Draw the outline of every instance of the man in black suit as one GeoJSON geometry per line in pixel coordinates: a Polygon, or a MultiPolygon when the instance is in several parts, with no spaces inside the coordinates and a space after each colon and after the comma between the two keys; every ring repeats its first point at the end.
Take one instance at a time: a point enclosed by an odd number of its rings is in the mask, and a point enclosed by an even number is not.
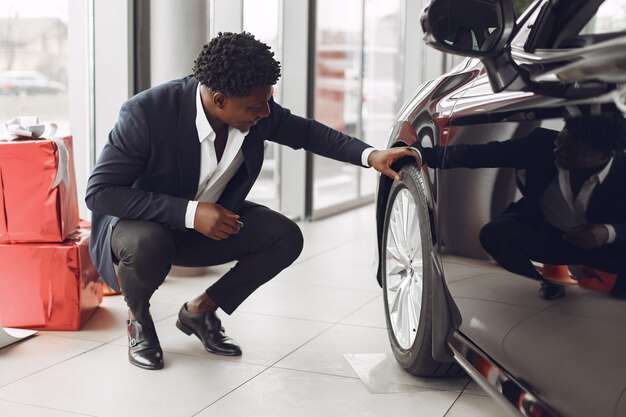
{"type": "Polygon", "coordinates": [[[424,163],[429,167],[446,169],[462,167],[470,168],[507,167],[516,168],[518,186],[523,195],[522,199],[511,204],[502,215],[495,218],[481,229],[480,240],[484,249],[505,269],[541,281],[540,296],[545,299],[555,299],[565,296],[564,287],[545,281],[530,260],[547,264],[586,265],[605,271],[618,274],[618,279],[610,294],[623,299],[626,295],[626,160],[624,152],[626,145],[625,123],[621,116],[607,117],[585,117],[566,119],[565,126],[560,132],[539,128],[523,138],[477,145],[457,145],[444,147],[422,148],[418,143],[414,146],[421,152],[424,163]]]}
{"type": "Polygon", "coordinates": [[[267,46],[245,33],[221,33],[205,45],[194,64],[193,75],[155,87],[136,95],[123,104],[117,121],[90,177],[85,199],[92,212],[91,255],[103,279],[114,288],[118,288],[118,278],[129,310],[128,330],[130,363],[146,369],[163,368],[163,355],[149,310],[151,296],[165,279],[172,265],[196,267],[215,265],[237,260],[237,264],[204,292],[181,307],[176,327],[188,335],[195,334],[210,353],[234,356],[242,355],[240,347],[226,335],[215,312],[218,307],[230,314],[255,290],[293,262],[303,249],[303,238],[299,227],[288,218],[263,206],[245,200],[261,169],[266,139],[298,149],[302,148],[337,160],[368,167],[395,178],[398,174],[389,167],[397,159],[410,154],[407,149],[375,150],[365,143],[314,121],[293,115],[272,100],[272,90],[280,75],[280,66],[267,46]]]}

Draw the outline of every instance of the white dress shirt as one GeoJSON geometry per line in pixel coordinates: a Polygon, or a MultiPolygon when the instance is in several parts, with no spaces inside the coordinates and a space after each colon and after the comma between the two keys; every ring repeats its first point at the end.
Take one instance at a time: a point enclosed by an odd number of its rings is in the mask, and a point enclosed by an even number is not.
{"type": "MultiPolygon", "coordinates": [[[[244,161],[243,153],[241,147],[245,138],[249,131],[243,132],[229,126],[228,137],[222,157],[218,164],[215,148],[215,141],[216,135],[204,113],[200,93],[200,84],[198,84],[196,95],[196,127],[201,148],[199,182],[195,200],[188,203],[185,216],[185,224],[187,228],[193,229],[198,202],[214,203],[218,201],[228,183],[236,173],[244,161]]],[[[376,148],[368,148],[362,153],[361,160],[363,167],[370,167],[367,161],[370,154],[376,148]]]]}
{"type": "Polygon", "coordinates": [[[217,202],[225,188],[242,164],[244,160],[241,148],[244,139],[248,132],[243,132],[229,126],[228,136],[222,157],[218,164],[215,148],[216,135],[205,115],[201,100],[199,83],[196,93],[196,127],[201,148],[199,182],[195,200],[188,203],[185,218],[185,224],[187,228],[193,229],[198,202],[213,203],[217,202]]]}
{"type": "MultiPolygon", "coordinates": [[[[569,170],[562,169],[557,166],[558,170],[558,174],[549,185],[541,197],[541,208],[544,215],[549,224],[564,232],[576,226],[582,225],[587,223],[586,214],[591,196],[595,188],[604,181],[609,172],[613,162],[612,158],[604,169],[590,177],[582,186],[576,198],[573,197],[571,187],[569,170]]],[[[614,227],[608,224],[604,224],[609,233],[609,239],[607,243],[611,243],[615,240],[616,234],[614,227]]]]}

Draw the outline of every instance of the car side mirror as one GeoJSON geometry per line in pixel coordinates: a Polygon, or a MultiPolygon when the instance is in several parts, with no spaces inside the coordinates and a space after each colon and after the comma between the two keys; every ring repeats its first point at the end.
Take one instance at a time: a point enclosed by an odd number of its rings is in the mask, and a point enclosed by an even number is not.
{"type": "Polygon", "coordinates": [[[494,91],[501,91],[513,81],[518,75],[517,68],[510,56],[509,41],[515,25],[515,15],[512,0],[432,0],[425,9],[421,17],[421,22],[425,43],[441,51],[457,55],[475,57],[480,58],[487,70],[494,91]]]}

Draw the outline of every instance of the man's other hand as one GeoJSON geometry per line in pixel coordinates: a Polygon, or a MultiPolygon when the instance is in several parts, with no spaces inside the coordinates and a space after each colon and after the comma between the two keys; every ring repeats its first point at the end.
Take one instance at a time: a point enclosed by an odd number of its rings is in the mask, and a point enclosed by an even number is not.
{"type": "Polygon", "coordinates": [[[194,220],[194,229],[200,233],[212,239],[217,240],[225,239],[234,234],[238,233],[244,224],[238,220],[240,216],[232,212],[217,204],[199,202],[197,207],[194,220]]]}
{"type": "Polygon", "coordinates": [[[609,232],[606,226],[602,224],[585,224],[574,227],[566,233],[563,234],[563,239],[568,242],[584,249],[590,249],[599,247],[607,243],[609,238],[609,232]]]}
{"type": "Polygon", "coordinates": [[[392,148],[384,150],[374,150],[368,157],[368,164],[377,171],[395,180],[400,180],[398,173],[391,169],[391,165],[397,160],[406,156],[415,157],[415,154],[407,147],[400,147],[396,148],[392,148]]]}

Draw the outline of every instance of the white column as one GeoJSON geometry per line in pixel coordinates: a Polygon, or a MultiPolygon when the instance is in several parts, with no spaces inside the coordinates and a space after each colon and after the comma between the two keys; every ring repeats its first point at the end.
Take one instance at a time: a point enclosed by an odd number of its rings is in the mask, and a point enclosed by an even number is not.
{"type": "Polygon", "coordinates": [[[150,2],[150,77],[152,86],[191,74],[194,63],[204,44],[208,43],[207,0],[159,0],[150,2]]]}
{"type": "MultiPolygon", "coordinates": [[[[307,103],[307,79],[309,62],[307,49],[308,41],[308,0],[284,0],[283,39],[282,79],[282,105],[288,108],[295,114],[306,117],[307,103]]],[[[283,145],[281,151],[280,183],[281,203],[280,211],[293,218],[305,219],[305,161],[306,153],[302,150],[295,151],[283,145]]]]}
{"type": "Polygon", "coordinates": [[[243,0],[211,0],[211,8],[210,13],[211,17],[210,30],[211,37],[215,36],[220,32],[233,32],[237,33],[242,31],[243,25],[243,0]]]}
{"type": "Polygon", "coordinates": [[[68,23],[69,62],[68,69],[69,84],[68,88],[70,123],[73,142],[74,162],[76,174],[80,218],[90,219],[90,214],[84,201],[86,184],[93,165],[93,151],[94,139],[91,129],[91,111],[92,107],[90,103],[89,74],[90,67],[89,62],[89,17],[88,2],[81,0],[70,0],[68,23]]]}
{"type": "Polygon", "coordinates": [[[97,157],[107,140],[110,131],[116,122],[121,105],[133,94],[133,17],[131,3],[125,0],[110,0],[108,1],[94,1],[94,60],[95,128],[96,142],[95,153],[97,157]]]}

